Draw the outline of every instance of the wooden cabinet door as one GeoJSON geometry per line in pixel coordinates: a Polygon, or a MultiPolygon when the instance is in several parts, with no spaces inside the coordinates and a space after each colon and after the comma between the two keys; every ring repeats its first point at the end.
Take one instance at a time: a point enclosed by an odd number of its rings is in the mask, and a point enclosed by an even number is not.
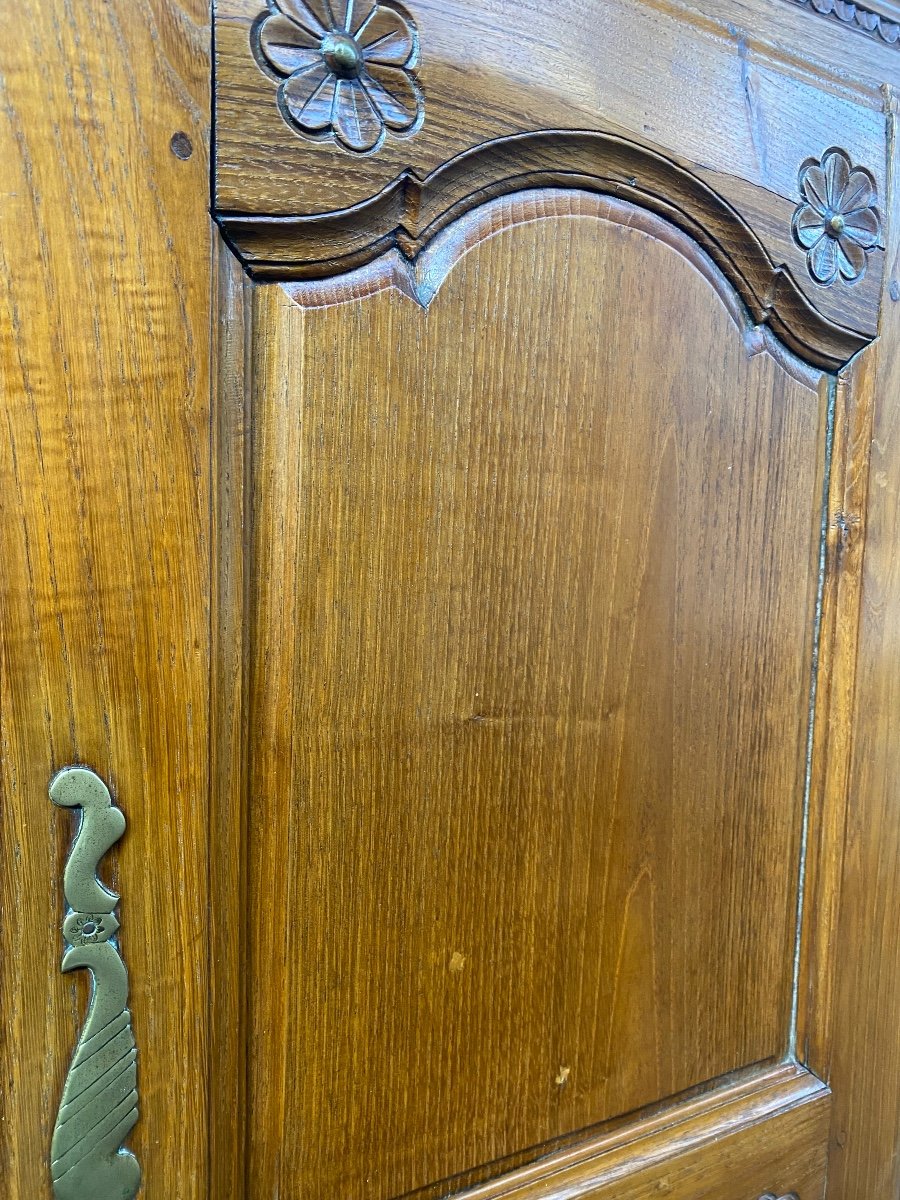
{"type": "Polygon", "coordinates": [[[142,1196],[248,1200],[755,1199],[890,1198],[897,1128],[895,942],[882,933],[897,896],[890,863],[899,823],[879,803],[897,769],[888,752],[893,662],[882,624],[900,601],[891,573],[893,373],[897,370],[894,100],[877,75],[892,46],[888,11],[848,35],[883,56],[831,68],[826,20],[781,3],[747,7],[740,31],[718,10],[611,0],[481,4],[473,0],[218,0],[212,17],[165,1],[76,12],[33,0],[24,38],[10,36],[5,155],[16,175],[4,204],[5,367],[3,664],[4,924],[18,930],[2,977],[9,1032],[2,1161],[13,1199],[133,1200],[140,1164],[142,1196]],[[77,838],[45,794],[54,770],[86,766],[111,789],[54,800],[84,810],[77,838]],[[127,1021],[138,1050],[136,1097],[118,1055],[98,1056],[127,1021]],[[78,882],[97,871],[122,898],[86,903],[78,882]],[[109,1011],[108,963],[122,960],[131,980],[109,1011]]]}

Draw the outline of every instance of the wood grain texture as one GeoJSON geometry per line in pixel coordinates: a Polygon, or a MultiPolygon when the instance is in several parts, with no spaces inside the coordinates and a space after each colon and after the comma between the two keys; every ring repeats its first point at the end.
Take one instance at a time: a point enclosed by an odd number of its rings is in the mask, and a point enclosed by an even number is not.
{"type": "MultiPolygon", "coordinates": [[[[690,235],[727,277],[758,324],[765,323],[803,358],[829,369],[841,366],[867,343],[865,313],[845,304],[837,321],[831,320],[821,305],[829,289],[820,287],[817,308],[782,263],[771,259],[753,230],[723,198],[681,165],[634,142],[604,134],[558,131],[512,136],[463,154],[421,182],[408,173],[368,203],[322,219],[219,215],[219,225],[253,278],[283,280],[328,277],[368,263],[394,246],[411,261],[449,223],[492,198],[540,187],[579,188],[623,199],[663,216],[690,235]]],[[[865,305],[867,284],[865,275],[851,293],[865,305]]],[[[789,230],[794,206],[786,203],[781,214],[781,224],[789,230]]]]}
{"type": "MultiPolygon", "coordinates": [[[[820,14],[811,4],[796,0],[701,0],[688,6],[693,13],[699,12],[717,28],[726,28],[743,45],[748,63],[771,57],[791,63],[798,73],[815,77],[823,87],[842,91],[848,80],[869,87],[900,79],[900,43],[890,44],[852,27],[852,23],[820,14]]],[[[861,7],[885,13],[889,22],[897,20],[895,4],[869,0],[861,7]]],[[[671,10],[678,11],[684,6],[675,0],[671,10]]],[[[842,5],[845,16],[849,8],[861,6],[842,5]]]]}
{"type": "MultiPolygon", "coordinates": [[[[900,1013],[900,945],[895,930],[899,905],[900,849],[897,813],[898,762],[892,715],[898,708],[898,681],[893,632],[897,625],[898,457],[898,413],[900,313],[890,288],[900,276],[897,230],[896,101],[889,92],[892,162],[883,208],[890,237],[881,313],[881,339],[849,368],[838,398],[846,419],[836,422],[835,466],[847,463],[842,484],[836,474],[830,506],[829,559],[835,568],[824,599],[835,604],[834,658],[824,661],[820,681],[833,695],[820,705],[819,735],[829,746],[816,760],[825,771],[824,807],[817,826],[814,789],[806,908],[806,946],[801,977],[798,1052],[813,1068],[832,1080],[835,1093],[829,1164],[829,1195],[837,1200],[894,1200],[900,1188],[900,1013]],[[842,435],[847,449],[843,455],[837,443],[842,435]]],[[[752,51],[761,37],[824,80],[859,79],[900,85],[900,45],[886,45],[789,4],[760,5],[753,0],[702,0],[700,7],[715,20],[730,20],[752,51]]],[[[869,6],[896,20],[896,5],[872,2],[869,6]]]]}
{"type": "Polygon", "coordinates": [[[211,956],[210,1007],[210,1107],[209,1150],[211,1195],[243,1200],[247,1106],[245,1069],[248,1002],[243,940],[235,936],[234,913],[246,911],[249,896],[247,866],[249,804],[247,770],[252,717],[246,678],[249,648],[245,618],[250,575],[244,552],[250,528],[248,518],[250,477],[247,389],[250,383],[251,327],[248,321],[252,286],[228,248],[219,240],[217,248],[216,406],[213,443],[216,492],[213,510],[215,549],[212,624],[215,635],[212,695],[210,862],[211,901],[209,918],[211,956]]]}
{"type": "Polygon", "coordinates": [[[0,445],[0,649],[0,757],[3,956],[0,978],[3,1047],[0,1092],[0,1179],[7,1200],[43,1200],[50,1196],[49,1159],[53,1117],[87,1004],[85,979],[61,975],[62,865],[74,828],[48,800],[47,785],[56,768],[77,761],[100,771],[127,817],[128,833],[104,870],[122,895],[122,947],[130,975],[142,1114],[129,1142],[143,1166],[145,1200],[199,1200],[206,1195],[206,966],[209,617],[209,222],[206,214],[209,28],[204,5],[170,0],[113,0],[105,4],[28,3],[0,10],[0,154],[4,165],[0,209],[0,389],[3,429],[0,445]],[[169,147],[176,131],[190,139],[194,153],[180,160],[169,147]]]}
{"type": "Polygon", "coordinates": [[[783,1065],[716,1088],[712,1092],[645,1117],[622,1122],[622,1126],[563,1152],[460,1194],[460,1200],[573,1200],[579,1197],[602,1197],[615,1200],[655,1200],[660,1194],[680,1200],[757,1200],[765,1194],[815,1200],[824,1194],[829,1096],[825,1085],[796,1065],[783,1065]]]}
{"type": "MultiPolygon", "coordinates": [[[[697,4],[684,5],[678,0],[672,0],[671,8],[674,13],[686,7],[695,14],[700,13],[716,28],[726,28],[743,43],[748,62],[756,62],[759,55],[792,63],[798,72],[816,77],[821,86],[843,90],[849,78],[851,85],[879,86],[886,81],[896,80],[900,69],[900,44],[890,45],[880,38],[854,28],[855,20],[845,22],[817,11],[808,0],[699,0],[697,4]]],[[[867,0],[866,4],[855,7],[884,13],[889,23],[898,20],[896,5],[878,0],[867,0]]]]}
{"type": "Polygon", "coordinates": [[[252,290],[250,585],[243,612],[249,651],[248,918],[247,1179],[254,1195],[399,1197],[453,1176],[470,1183],[600,1122],[788,1049],[812,628],[816,597],[827,396],[824,381],[743,321],[740,306],[714,266],[676,230],[630,206],[574,192],[496,201],[480,215],[480,234],[447,241],[402,289],[393,274],[252,290]]]}
{"type": "MultiPolygon", "coordinates": [[[[881,339],[861,364],[861,380],[875,402],[862,581],[857,680],[853,710],[853,743],[838,933],[831,1077],[835,1092],[829,1167],[829,1194],[837,1200],[893,1200],[900,1188],[900,930],[900,817],[897,812],[900,769],[896,714],[900,709],[900,657],[897,650],[900,604],[900,305],[888,294],[885,298],[881,339]]],[[[897,139],[900,104],[895,91],[890,96],[893,160],[891,260],[893,279],[900,277],[900,162],[897,139]]]]}
{"type": "Polygon", "coordinates": [[[841,22],[848,30],[865,35],[887,46],[896,46],[900,49],[900,25],[897,20],[899,10],[896,5],[880,3],[879,0],[869,0],[868,6],[855,3],[834,3],[827,0],[813,4],[808,0],[790,0],[790,2],[808,6],[809,11],[822,17],[841,22]]]}
{"type": "Polygon", "coordinates": [[[841,953],[838,919],[847,806],[860,602],[861,567],[865,535],[865,513],[874,402],[866,355],[860,355],[835,382],[831,462],[824,543],[820,641],[814,693],[815,725],[811,749],[809,805],[801,878],[801,937],[797,984],[797,1018],[795,1050],[800,1060],[823,1078],[829,1078],[835,964],[841,953]]]}
{"type": "MultiPolygon", "coordinates": [[[[374,156],[352,155],[328,142],[313,143],[298,136],[283,120],[276,106],[276,82],[263,73],[250,52],[250,29],[264,7],[260,0],[218,0],[216,7],[216,125],[215,205],[221,213],[300,216],[354,209],[402,180],[426,181],[443,166],[478,147],[521,133],[551,130],[604,131],[664,152],[720,195],[755,233],[773,265],[784,264],[809,302],[829,320],[872,337],[876,328],[882,258],[878,250],[863,281],[823,288],[813,282],[789,230],[802,162],[841,145],[855,162],[870,168],[883,195],[884,123],[878,91],[848,78],[820,79],[807,65],[756,38],[752,46],[724,15],[717,20],[666,0],[569,0],[554,4],[500,0],[486,8],[480,0],[415,0],[408,9],[419,30],[422,52],[418,73],[425,96],[425,125],[410,138],[390,138],[374,156]]],[[[369,241],[391,234],[393,226],[385,222],[371,228],[369,241]]],[[[347,218],[361,221],[373,215],[368,208],[347,218]]],[[[496,182],[488,170],[481,186],[496,182]]]]}

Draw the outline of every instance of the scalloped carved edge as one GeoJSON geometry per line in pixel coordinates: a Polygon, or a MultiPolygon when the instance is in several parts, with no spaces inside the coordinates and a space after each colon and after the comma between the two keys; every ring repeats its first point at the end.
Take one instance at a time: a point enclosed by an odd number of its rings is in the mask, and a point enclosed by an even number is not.
{"type": "Polygon", "coordinates": [[[755,325],[730,282],[695,241],[665,219],[626,200],[573,188],[541,188],[500,196],[468,212],[447,225],[424,246],[413,260],[404,257],[395,246],[367,265],[327,279],[288,281],[281,286],[296,305],[309,310],[358,301],[392,288],[427,311],[454,268],[471,250],[489,239],[523,225],[560,217],[584,217],[603,220],[647,235],[671,248],[699,272],[717,295],[742,336],[748,358],[767,351],[794,378],[811,389],[816,389],[822,372],[792,352],[765,326],[755,325]]]}
{"type": "Polygon", "coordinates": [[[840,23],[877,39],[887,45],[900,48],[900,24],[890,20],[880,14],[848,0],[789,0],[794,4],[807,9],[811,12],[840,23]]]}
{"type": "Polygon", "coordinates": [[[752,229],[731,204],[686,168],[642,145],[608,133],[553,131],[510,136],[486,143],[449,161],[422,180],[412,171],[405,172],[371,199],[346,210],[312,216],[270,217],[220,212],[215,216],[226,240],[252,278],[280,281],[327,278],[362,267],[395,248],[410,261],[446,226],[462,215],[497,197],[538,188],[573,188],[626,200],[657,215],[685,233],[707,253],[743,301],[755,325],[767,325],[780,340],[807,362],[831,370],[841,367],[872,339],[833,322],[819,312],[783,264],[775,264],[752,229]]]}

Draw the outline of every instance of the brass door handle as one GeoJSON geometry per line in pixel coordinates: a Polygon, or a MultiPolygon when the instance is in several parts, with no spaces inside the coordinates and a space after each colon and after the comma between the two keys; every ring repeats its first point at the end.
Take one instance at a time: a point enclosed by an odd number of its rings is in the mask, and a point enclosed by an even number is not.
{"type": "Polygon", "coordinates": [[[120,897],[105,887],[95,875],[101,858],[122,835],[126,824],[123,812],[113,804],[105,783],[92,771],[83,767],[66,767],[52,779],[49,789],[50,799],[60,807],[82,809],[80,822],[64,871],[64,894],[70,908],[63,921],[63,934],[69,946],[62,959],[63,972],[85,967],[92,973],[92,994],[88,1013],[64,1086],[51,1144],[51,1170],[55,1200],[133,1200],[142,1179],[137,1158],[121,1145],[138,1119],[136,1080],[136,1049],[127,1002],[128,976],[114,937],[120,925],[114,913],[120,897]]]}

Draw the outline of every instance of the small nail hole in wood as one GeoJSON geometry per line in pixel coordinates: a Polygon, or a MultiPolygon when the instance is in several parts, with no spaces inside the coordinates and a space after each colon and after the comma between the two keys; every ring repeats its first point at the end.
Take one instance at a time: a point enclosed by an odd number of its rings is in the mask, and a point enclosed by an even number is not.
{"type": "Polygon", "coordinates": [[[186,160],[190,158],[193,152],[193,146],[191,140],[185,132],[179,131],[172,135],[170,142],[170,148],[173,154],[181,160],[186,160]]]}

